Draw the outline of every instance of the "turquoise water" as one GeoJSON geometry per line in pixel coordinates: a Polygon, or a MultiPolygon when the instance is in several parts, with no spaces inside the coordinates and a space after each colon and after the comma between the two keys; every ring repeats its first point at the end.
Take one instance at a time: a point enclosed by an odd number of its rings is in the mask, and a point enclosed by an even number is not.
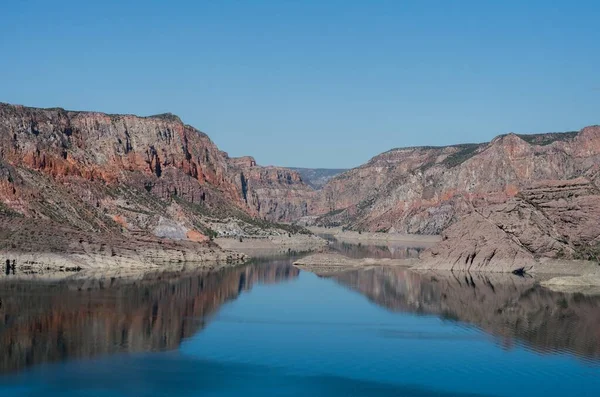
{"type": "Polygon", "coordinates": [[[462,276],[417,274],[398,269],[375,269],[350,272],[332,277],[321,277],[291,268],[289,258],[208,274],[172,274],[131,282],[108,279],[94,284],[5,282],[1,287],[0,329],[0,396],[184,396],[291,395],[508,396],[596,396],[600,387],[600,298],[552,292],[537,286],[534,281],[516,277],[462,276]]]}

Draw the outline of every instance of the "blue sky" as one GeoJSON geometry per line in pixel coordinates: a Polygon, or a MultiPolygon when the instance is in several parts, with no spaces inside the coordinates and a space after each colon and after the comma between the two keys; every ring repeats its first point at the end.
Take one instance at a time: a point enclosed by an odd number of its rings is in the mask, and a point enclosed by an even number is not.
{"type": "Polygon", "coordinates": [[[170,111],[207,134],[231,156],[254,155],[260,164],[333,168],[356,166],[392,147],[486,141],[499,134],[576,130],[600,122],[600,1],[376,1],[260,1],[126,1],[43,1],[21,0],[0,3],[0,101],[34,106],[148,115],[170,111]]]}

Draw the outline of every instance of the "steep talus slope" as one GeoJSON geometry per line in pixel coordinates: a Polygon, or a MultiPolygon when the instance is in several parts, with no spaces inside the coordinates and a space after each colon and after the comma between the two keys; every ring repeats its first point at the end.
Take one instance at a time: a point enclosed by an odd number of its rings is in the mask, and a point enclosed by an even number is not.
{"type": "Polygon", "coordinates": [[[360,230],[429,234],[438,234],[463,215],[469,213],[475,203],[502,203],[515,196],[523,186],[536,181],[547,180],[567,180],[583,176],[598,184],[600,157],[600,126],[586,127],[578,133],[523,135],[510,134],[501,136],[486,144],[470,144],[442,147],[424,147],[395,149],[377,156],[363,166],[351,170],[332,179],[319,191],[312,215],[320,215],[316,223],[323,225],[340,225],[360,230]]]}

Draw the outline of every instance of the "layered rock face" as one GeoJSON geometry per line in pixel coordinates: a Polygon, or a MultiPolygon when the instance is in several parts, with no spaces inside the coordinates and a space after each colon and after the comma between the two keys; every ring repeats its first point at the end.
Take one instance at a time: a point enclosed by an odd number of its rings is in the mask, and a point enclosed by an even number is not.
{"type": "Polygon", "coordinates": [[[210,222],[228,217],[248,219],[259,218],[274,221],[284,221],[305,214],[307,205],[303,200],[313,192],[294,171],[257,167],[255,162],[230,158],[216,147],[207,135],[181,122],[179,118],[170,114],[147,117],[66,111],[62,109],[39,109],[0,103],[0,214],[8,220],[23,216],[29,219],[40,219],[84,233],[100,233],[113,236],[125,236],[131,239],[148,236],[205,243],[211,233],[210,222]],[[289,192],[299,191],[297,197],[289,192]]]}
{"type": "Polygon", "coordinates": [[[206,135],[184,124],[175,116],[167,114],[144,118],[127,115],[118,116],[87,112],[70,112],[59,109],[37,109],[6,105],[0,107],[2,158],[9,165],[25,167],[51,176],[60,181],[73,177],[106,183],[123,182],[135,187],[151,191],[158,197],[167,198],[175,194],[193,203],[207,200],[206,196],[211,194],[201,187],[206,184],[219,189],[225,197],[233,200],[239,196],[234,183],[227,176],[227,156],[218,150],[206,135]],[[196,184],[190,183],[190,179],[197,180],[196,184]]]}
{"type": "Polygon", "coordinates": [[[313,215],[321,215],[317,220],[318,225],[340,225],[360,230],[426,234],[438,234],[463,215],[471,212],[473,207],[505,202],[515,196],[525,186],[535,181],[548,180],[567,180],[584,176],[597,186],[600,173],[600,126],[586,127],[578,133],[523,135],[510,134],[501,136],[486,144],[471,144],[443,147],[426,147],[395,149],[377,156],[366,164],[333,178],[319,191],[313,215]]]}
{"type": "Polygon", "coordinates": [[[521,191],[516,196],[501,204],[474,206],[471,213],[462,218],[443,232],[443,242],[421,254],[422,260],[418,267],[454,270],[475,270],[512,271],[522,268],[529,270],[535,267],[538,259],[543,258],[566,259],[594,259],[594,250],[600,243],[600,190],[586,178],[578,178],[573,180],[537,182],[532,186],[521,191]]]}
{"type": "MultiPolygon", "coordinates": [[[[8,165],[38,171],[61,182],[68,182],[71,177],[113,185],[124,184],[130,187],[146,191],[163,200],[176,196],[192,204],[204,204],[208,206],[224,207],[233,205],[253,215],[263,215],[272,220],[284,220],[303,215],[274,210],[270,212],[260,208],[262,201],[261,192],[253,191],[254,187],[263,188],[259,181],[273,189],[287,189],[291,187],[299,190],[312,191],[302,181],[298,174],[290,170],[270,167],[259,167],[252,158],[231,159],[216,147],[207,135],[185,124],[176,116],[169,114],[146,117],[127,115],[110,115],[99,113],[65,111],[61,109],[39,109],[1,104],[0,109],[0,137],[2,145],[2,161],[8,165]],[[256,200],[247,200],[247,196],[255,196],[256,200]],[[253,181],[257,183],[246,184],[245,180],[253,181]],[[245,170],[248,175],[242,175],[245,170]]],[[[10,170],[6,170],[7,178],[4,188],[9,192],[15,187],[11,185],[10,170]]],[[[285,207],[285,195],[280,198],[281,207],[285,207]]]]}
{"type": "Polygon", "coordinates": [[[251,157],[231,159],[230,163],[235,164],[239,169],[243,201],[259,217],[274,221],[290,221],[307,215],[316,196],[316,192],[312,188],[305,184],[298,173],[286,168],[269,166],[265,167],[257,166],[255,160],[251,157]]]}

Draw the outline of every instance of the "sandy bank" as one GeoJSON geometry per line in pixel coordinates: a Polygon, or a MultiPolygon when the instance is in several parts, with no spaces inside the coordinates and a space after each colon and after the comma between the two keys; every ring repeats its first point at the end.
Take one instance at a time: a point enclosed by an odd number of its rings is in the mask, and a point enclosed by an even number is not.
{"type": "Polygon", "coordinates": [[[540,284],[545,287],[556,292],[577,293],[582,293],[588,295],[600,295],[600,275],[595,275],[572,276],[562,277],[556,277],[546,281],[542,281],[540,284]]]}
{"type": "Polygon", "coordinates": [[[537,274],[544,276],[546,275],[545,279],[540,284],[552,290],[563,292],[578,292],[592,294],[600,294],[600,265],[590,261],[548,261],[548,263],[542,263],[535,269],[537,274]]]}
{"type": "Polygon", "coordinates": [[[367,268],[377,266],[395,266],[410,267],[415,263],[416,259],[376,259],[372,258],[358,259],[349,258],[337,253],[318,253],[301,258],[294,262],[295,267],[322,275],[340,272],[360,268],[367,268]]]}
{"type": "Polygon", "coordinates": [[[120,284],[125,285],[142,281],[174,279],[189,275],[207,274],[227,268],[233,268],[246,265],[242,263],[208,262],[202,264],[192,263],[171,264],[163,266],[92,268],[90,267],[79,270],[72,270],[68,267],[57,270],[54,268],[41,270],[37,272],[17,267],[15,274],[0,274],[0,287],[3,283],[24,282],[56,283],[61,282],[72,283],[73,289],[81,289],[85,290],[99,288],[103,288],[108,285],[120,284]]]}

